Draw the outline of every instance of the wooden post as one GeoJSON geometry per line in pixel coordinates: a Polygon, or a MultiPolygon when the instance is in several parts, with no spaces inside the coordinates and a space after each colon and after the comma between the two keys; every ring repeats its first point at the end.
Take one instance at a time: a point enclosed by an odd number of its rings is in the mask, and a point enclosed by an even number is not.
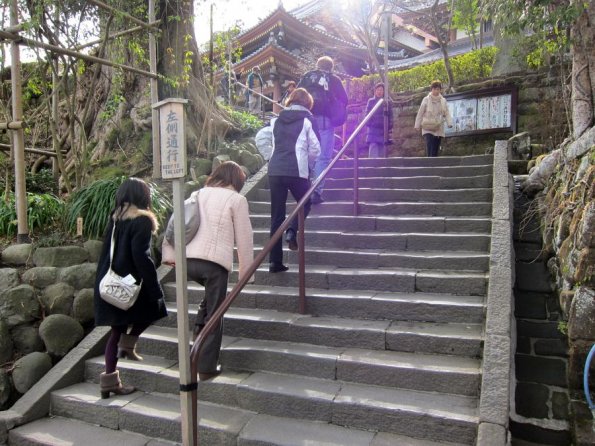
{"type": "Polygon", "coordinates": [[[278,114],[282,109],[280,105],[279,106],[279,102],[281,99],[282,95],[282,91],[281,82],[279,76],[275,76],[273,80],[273,113],[278,114]]]}
{"type": "MultiPolygon", "coordinates": [[[[152,177],[156,179],[161,178],[161,163],[159,137],[159,112],[156,108],[152,108],[152,152],[153,166],[152,177]]],[[[154,32],[150,28],[149,33],[150,72],[154,74],[157,74],[156,49],[156,42],[154,32]]],[[[151,103],[155,104],[159,101],[158,94],[158,83],[157,79],[152,77],[150,80],[150,85],[151,103]]],[[[154,0],[149,0],[149,22],[155,22],[155,9],[154,0]]]]}
{"type": "Polygon", "coordinates": [[[194,445],[196,440],[192,408],[192,397],[194,388],[191,384],[190,351],[186,267],[184,200],[184,178],[186,174],[186,154],[184,120],[184,105],[189,101],[185,99],[171,98],[152,105],[153,109],[157,110],[159,115],[159,143],[161,151],[161,178],[172,180],[173,192],[174,220],[175,260],[176,292],[178,338],[178,358],[180,390],[181,418],[182,441],[184,446],[194,445]]]}
{"type": "MultiPolygon", "coordinates": [[[[214,95],[216,96],[215,86],[214,81],[214,77],[213,60],[214,56],[213,35],[213,8],[215,4],[211,3],[210,8],[210,28],[209,51],[209,62],[210,84],[214,95]]],[[[231,65],[229,69],[231,72],[231,65]]],[[[231,105],[231,102],[228,103],[231,105]]]]}
{"type": "Polygon", "coordinates": [[[385,15],[386,19],[385,24],[386,27],[385,32],[384,64],[384,99],[385,103],[383,109],[384,134],[383,141],[383,154],[386,150],[386,157],[388,157],[388,148],[385,143],[388,141],[389,125],[389,95],[388,72],[388,48],[390,39],[391,15],[388,11],[385,15]]]}
{"type": "MultiPolygon", "coordinates": [[[[14,156],[16,209],[17,219],[17,243],[30,243],[27,216],[27,207],[25,173],[24,142],[24,132],[22,127],[12,130],[12,136],[14,156]]],[[[22,99],[21,72],[20,53],[19,45],[14,39],[11,43],[11,56],[12,60],[11,67],[12,103],[12,121],[22,121],[23,114],[22,99]]],[[[18,7],[17,0],[11,0],[10,21],[11,26],[18,26],[18,7]]]]}

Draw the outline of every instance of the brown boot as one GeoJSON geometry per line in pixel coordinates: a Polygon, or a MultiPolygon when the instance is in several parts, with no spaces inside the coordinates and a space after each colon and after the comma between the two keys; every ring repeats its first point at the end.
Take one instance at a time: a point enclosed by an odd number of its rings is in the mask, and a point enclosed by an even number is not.
{"type": "Polygon", "coordinates": [[[119,341],[118,346],[118,358],[127,358],[131,360],[138,361],[142,361],[143,357],[137,354],[135,350],[136,344],[138,340],[138,336],[134,336],[126,334],[122,334],[119,341]]]}
{"type": "Polygon", "coordinates": [[[120,380],[119,376],[119,372],[117,369],[115,372],[107,374],[108,373],[101,373],[100,378],[100,384],[101,398],[104,399],[109,398],[111,392],[117,395],[126,395],[132,393],[137,389],[133,386],[123,386],[120,380]]]}

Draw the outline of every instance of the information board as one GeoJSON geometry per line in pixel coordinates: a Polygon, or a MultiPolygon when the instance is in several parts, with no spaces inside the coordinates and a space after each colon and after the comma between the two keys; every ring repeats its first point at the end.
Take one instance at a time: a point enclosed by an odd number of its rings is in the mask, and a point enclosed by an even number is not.
{"type": "Polygon", "coordinates": [[[452,117],[453,128],[445,128],[446,136],[456,136],[479,133],[488,133],[496,131],[507,131],[516,132],[516,88],[512,87],[484,90],[479,92],[458,94],[445,96],[452,117]]]}

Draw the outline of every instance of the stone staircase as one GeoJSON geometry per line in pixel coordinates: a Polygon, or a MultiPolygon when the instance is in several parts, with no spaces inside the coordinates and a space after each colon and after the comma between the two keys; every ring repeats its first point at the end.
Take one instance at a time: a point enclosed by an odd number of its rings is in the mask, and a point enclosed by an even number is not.
{"type": "MultiPolygon", "coordinates": [[[[387,445],[475,444],[478,430],[485,306],[488,282],[492,203],[492,156],[368,159],[360,160],[360,216],[353,218],[353,171],[351,161],[341,160],[331,172],[324,193],[325,203],[314,207],[306,222],[307,314],[298,314],[297,253],[285,251],[289,272],[269,275],[267,263],[258,268],[255,284],[247,286],[225,317],[225,335],[222,353],[223,375],[199,385],[199,440],[201,445],[387,445]]],[[[175,283],[165,283],[170,315],[142,334],[138,350],[146,357],[143,363],[120,361],[119,367],[123,380],[141,389],[131,395],[100,400],[97,381],[104,364],[101,355],[85,361],[85,381],[51,393],[51,416],[9,431],[9,445],[57,444],[164,445],[181,442],[178,387],[175,283]]],[[[249,193],[256,252],[268,241],[270,203],[265,176],[249,193]]],[[[189,283],[190,322],[203,293],[202,287],[189,283]]]]}

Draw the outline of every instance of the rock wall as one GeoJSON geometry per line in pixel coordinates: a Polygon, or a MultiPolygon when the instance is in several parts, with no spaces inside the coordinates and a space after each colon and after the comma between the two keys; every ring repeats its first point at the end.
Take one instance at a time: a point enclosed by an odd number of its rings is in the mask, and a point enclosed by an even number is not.
{"type": "MultiPolygon", "coordinates": [[[[562,86],[566,68],[559,66],[540,71],[491,78],[480,82],[457,86],[456,92],[478,92],[482,90],[507,85],[515,85],[518,89],[517,120],[517,133],[529,132],[532,142],[544,145],[551,150],[562,142],[568,133],[568,121],[565,113],[564,98],[567,93],[562,86]]],[[[413,129],[416,114],[423,98],[430,92],[427,88],[392,96],[394,119],[392,137],[393,144],[389,147],[389,156],[425,156],[425,144],[420,131],[413,129]]],[[[512,132],[502,132],[486,135],[450,137],[443,140],[441,155],[459,155],[482,154],[493,150],[495,141],[509,138],[513,136],[512,132]]],[[[364,116],[366,104],[350,105],[350,113],[346,131],[349,135],[364,116]]],[[[365,144],[363,135],[357,141],[362,152],[365,144]]]]}
{"type": "Polygon", "coordinates": [[[571,443],[569,420],[569,397],[567,381],[568,348],[566,335],[559,330],[561,311],[547,266],[548,256],[543,249],[539,214],[534,211],[535,202],[520,191],[518,176],[515,180],[514,215],[515,284],[514,291],[516,330],[515,374],[514,404],[510,416],[510,429],[514,439],[527,441],[533,444],[544,444],[564,446],[571,443]]]}
{"type": "MultiPolygon", "coordinates": [[[[555,296],[561,308],[560,328],[568,337],[568,384],[571,403],[571,415],[573,420],[574,444],[595,444],[592,415],[586,406],[583,390],[583,374],[586,356],[595,342],[595,128],[591,127],[578,141],[564,144],[557,150],[543,158],[531,171],[523,186],[524,190],[535,198],[532,212],[540,216],[543,254],[547,260],[547,266],[554,283],[555,296]]],[[[595,363],[590,368],[590,388],[595,393],[595,363]]]]}
{"type": "Polygon", "coordinates": [[[84,337],[86,331],[92,328],[94,319],[93,290],[98,259],[102,244],[98,241],[87,241],[83,247],[73,246],[34,249],[33,245],[27,244],[9,246],[0,254],[0,410],[7,409],[58,361],[84,337]]]}

